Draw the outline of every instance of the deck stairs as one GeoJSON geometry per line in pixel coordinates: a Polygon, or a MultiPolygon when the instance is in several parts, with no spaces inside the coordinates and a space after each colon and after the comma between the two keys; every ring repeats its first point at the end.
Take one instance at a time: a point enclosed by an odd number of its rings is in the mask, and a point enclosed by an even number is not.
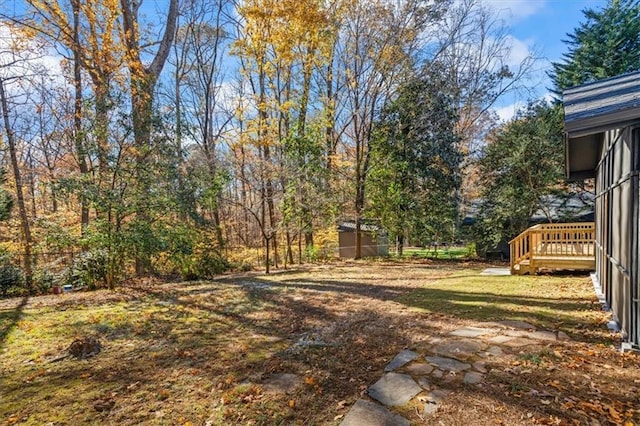
{"type": "Polygon", "coordinates": [[[591,221],[581,223],[563,223],[541,224],[530,227],[508,243],[510,247],[510,266],[512,275],[536,274],[541,270],[595,270],[595,224],[591,221]]]}

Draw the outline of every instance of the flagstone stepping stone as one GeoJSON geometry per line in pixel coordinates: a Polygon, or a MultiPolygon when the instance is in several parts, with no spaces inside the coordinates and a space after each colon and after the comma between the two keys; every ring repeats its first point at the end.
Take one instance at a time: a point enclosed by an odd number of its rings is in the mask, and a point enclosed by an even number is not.
{"type": "Polygon", "coordinates": [[[565,341],[570,341],[571,339],[565,332],[559,331],[558,334],[558,340],[565,341]]]}
{"type": "Polygon", "coordinates": [[[464,360],[485,349],[487,345],[481,341],[468,339],[462,340],[456,339],[458,340],[448,340],[436,345],[432,347],[432,352],[441,356],[455,358],[460,360],[464,360]]]}
{"type": "Polygon", "coordinates": [[[486,353],[493,356],[498,356],[503,355],[504,352],[503,351],[499,346],[492,346],[487,349],[486,353]]]}
{"type": "Polygon", "coordinates": [[[438,403],[442,402],[444,398],[448,396],[451,392],[446,390],[440,389],[434,389],[434,390],[428,393],[426,397],[427,401],[434,403],[438,403]]]}
{"type": "Polygon", "coordinates": [[[464,327],[466,328],[459,329],[449,333],[451,335],[461,337],[473,338],[497,332],[499,330],[486,328],[470,327],[464,327]]]}
{"type": "Polygon", "coordinates": [[[384,371],[389,372],[397,369],[414,360],[419,356],[416,352],[408,350],[403,350],[385,367],[384,371]]]}
{"type": "Polygon", "coordinates": [[[464,363],[455,359],[443,357],[435,356],[429,356],[425,358],[428,362],[442,370],[457,372],[467,370],[471,368],[471,364],[464,363]]]}
{"type": "Polygon", "coordinates": [[[504,346],[516,348],[518,348],[526,346],[538,344],[539,342],[536,341],[531,339],[525,338],[516,338],[514,339],[504,343],[504,346]]]}
{"type": "Polygon", "coordinates": [[[442,378],[444,374],[442,370],[440,370],[436,369],[432,374],[433,377],[438,378],[442,378]]]}
{"type": "Polygon", "coordinates": [[[481,361],[473,363],[472,367],[476,370],[481,373],[486,373],[487,371],[485,362],[482,362],[481,361]]]}
{"type": "Polygon", "coordinates": [[[487,268],[480,273],[480,275],[487,276],[485,275],[492,276],[507,276],[511,275],[511,273],[510,268],[503,268],[494,267],[490,268],[487,268]]]}
{"type": "Polygon", "coordinates": [[[422,377],[418,379],[418,383],[423,389],[428,390],[431,388],[431,384],[430,383],[426,377],[422,377]]]}
{"type": "Polygon", "coordinates": [[[413,375],[427,375],[431,373],[434,369],[435,368],[431,365],[424,363],[414,363],[410,365],[406,368],[407,372],[413,375]]]}
{"type": "Polygon", "coordinates": [[[391,412],[387,409],[375,403],[359,399],[353,406],[340,424],[342,426],[409,426],[410,424],[406,418],[391,412]]]}
{"type": "Polygon", "coordinates": [[[463,382],[466,384],[476,384],[482,382],[483,378],[482,374],[478,372],[467,372],[464,377],[463,382]]]}
{"type": "Polygon", "coordinates": [[[368,395],[386,406],[401,406],[406,404],[416,395],[423,390],[413,379],[410,375],[394,373],[387,373],[371,387],[367,391],[368,395]]]}
{"type": "Polygon", "coordinates": [[[504,330],[504,335],[511,337],[517,338],[518,337],[526,337],[530,335],[530,332],[523,330],[504,330]]]}
{"type": "Polygon", "coordinates": [[[514,339],[516,337],[511,336],[499,335],[500,336],[495,336],[487,340],[491,343],[502,344],[514,339]]]}
{"type": "Polygon", "coordinates": [[[553,341],[557,340],[555,333],[547,331],[538,331],[534,332],[531,332],[529,337],[534,338],[540,340],[546,340],[553,341]]]}
{"type": "Polygon", "coordinates": [[[280,374],[274,374],[265,379],[262,385],[265,391],[265,392],[275,394],[291,394],[303,383],[299,375],[287,373],[282,373],[280,374]]]}
{"type": "Polygon", "coordinates": [[[437,404],[433,402],[426,402],[424,405],[423,412],[423,416],[426,417],[433,415],[436,412],[438,408],[437,404]]]}
{"type": "Polygon", "coordinates": [[[509,268],[488,268],[481,272],[480,271],[480,275],[494,275],[502,276],[511,275],[511,269],[509,268]]]}
{"type": "Polygon", "coordinates": [[[529,330],[535,330],[535,326],[532,325],[523,321],[515,320],[506,320],[504,321],[500,321],[496,322],[497,324],[513,328],[529,330]]]}

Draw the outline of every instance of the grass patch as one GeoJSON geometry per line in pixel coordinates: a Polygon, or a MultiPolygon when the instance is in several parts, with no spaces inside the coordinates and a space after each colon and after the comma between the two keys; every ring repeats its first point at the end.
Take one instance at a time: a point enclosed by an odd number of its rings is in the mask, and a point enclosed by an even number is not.
{"type": "MultiPolygon", "coordinates": [[[[606,341],[607,330],[588,278],[563,276],[517,277],[478,276],[481,264],[470,262],[405,261],[397,259],[316,265],[265,275],[233,275],[212,281],[181,283],[138,282],[114,292],[102,291],[0,301],[0,424],[195,424],[313,425],[338,424],[367,388],[381,377],[385,366],[401,349],[412,348],[427,354],[433,337],[446,339],[452,329],[494,320],[523,320],[540,328],[566,331],[574,340],[542,343],[540,347],[505,349],[504,355],[487,359],[487,381],[481,391],[467,385],[456,390],[437,420],[447,424],[472,424],[479,418],[497,418],[501,424],[519,424],[532,410],[544,417],[565,415],[558,407],[570,396],[575,403],[592,399],[595,388],[608,400],[626,404],[635,397],[631,390],[640,380],[640,362],[635,358],[623,357],[610,345],[592,345],[583,342],[606,341]],[[68,358],[54,362],[76,337],[96,336],[104,347],[98,355],[87,359],[68,358]],[[284,373],[298,375],[300,385],[288,394],[272,393],[265,387],[269,378],[284,373]],[[571,395],[557,394],[558,404],[540,406],[538,398],[526,392],[534,390],[551,394],[556,388],[571,389],[571,395]],[[510,406],[505,412],[494,411],[494,406],[510,406]]],[[[406,406],[400,412],[414,424],[422,424],[418,411],[406,406]]]]}
{"type": "Polygon", "coordinates": [[[433,313],[477,321],[495,321],[510,320],[525,321],[537,327],[550,330],[562,330],[568,333],[587,327],[597,327],[605,321],[605,315],[593,307],[598,304],[590,280],[585,277],[555,276],[481,276],[477,270],[465,270],[426,285],[400,297],[399,301],[419,311],[433,313]]]}
{"type": "Polygon", "coordinates": [[[406,258],[442,259],[463,259],[475,256],[475,253],[470,247],[462,246],[438,246],[436,247],[407,247],[403,249],[403,257],[406,258]]]}

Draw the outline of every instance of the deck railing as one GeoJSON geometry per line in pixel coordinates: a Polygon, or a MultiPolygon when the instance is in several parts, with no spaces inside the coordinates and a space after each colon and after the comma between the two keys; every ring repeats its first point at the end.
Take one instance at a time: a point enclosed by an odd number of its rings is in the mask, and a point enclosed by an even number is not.
{"type": "Polygon", "coordinates": [[[542,259],[579,258],[594,258],[595,223],[590,222],[582,223],[564,223],[540,224],[529,228],[509,242],[510,248],[510,263],[512,275],[516,272],[515,265],[522,265],[524,261],[529,261],[529,267],[535,270],[535,262],[542,259]]]}

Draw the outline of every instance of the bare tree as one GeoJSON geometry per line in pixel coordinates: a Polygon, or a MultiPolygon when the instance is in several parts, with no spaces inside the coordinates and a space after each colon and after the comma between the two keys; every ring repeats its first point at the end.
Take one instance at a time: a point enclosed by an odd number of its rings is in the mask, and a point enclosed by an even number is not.
{"type": "MultiPolygon", "coordinates": [[[[164,27],[158,40],[143,40],[143,23],[139,18],[139,10],[142,2],[137,0],[120,0],[122,19],[122,37],[125,53],[125,60],[130,76],[130,91],[132,125],[136,148],[137,175],[136,179],[140,194],[136,211],[137,217],[141,223],[149,224],[151,220],[148,214],[148,196],[150,192],[150,178],[146,172],[147,161],[151,150],[152,122],[153,114],[153,96],[158,79],[170,53],[172,44],[175,36],[178,13],[178,0],[170,0],[164,27]],[[146,46],[157,46],[155,52],[151,57],[151,61],[143,60],[146,46]]],[[[136,257],[136,274],[141,275],[150,271],[150,258],[141,248],[136,257]]]]}
{"type": "Polygon", "coordinates": [[[415,0],[405,0],[391,3],[384,1],[360,1],[352,0],[345,5],[338,48],[338,60],[346,77],[344,93],[348,112],[348,126],[345,134],[349,142],[353,144],[354,164],[356,240],[355,257],[361,258],[361,224],[364,212],[366,183],[370,165],[370,145],[374,123],[383,105],[392,97],[400,75],[411,70],[413,55],[417,52],[419,37],[428,22],[431,11],[423,2],[415,0]]]}
{"type": "Polygon", "coordinates": [[[11,167],[15,184],[16,196],[20,219],[21,228],[24,246],[24,265],[26,286],[28,291],[33,291],[33,259],[32,255],[33,241],[30,219],[24,192],[23,175],[19,160],[18,143],[15,130],[15,119],[10,118],[17,113],[11,110],[11,99],[15,99],[14,107],[20,98],[24,102],[24,93],[20,83],[34,74],[34,62],[38,57],[37,46],[29,41],[28,37],[21,36],[19,28],[12,28],[12,32],[1,40],[0,53],[0,111],[2,115],[2,123],[9,151],[11,167]],[[13,96],[9,91],[9,87],[15,92],[13,96]]]}
{"type": "Polygon", "coordinates": [[[439,66],[443,66],[453,91],[452,95],[458,117],[457,131],[460,137],[460,149],[465,157],[462,166],[462,175],[463,183],[457,196],[459,205],[459,220],[470,200],[477,196],[476,171],[475,161],[487,135],[498,124],[493,109],[499,100],[510,94],[526,91],[531,83],[529,80],[536,71],[537,60],[535,51],[530,51],[518,58],[514,49],[514,40],[504,22],[485,4],[479,0],[462,0],[452,6],[438,23],[431,34],[437,46],[432,61],[439,66]]]}

